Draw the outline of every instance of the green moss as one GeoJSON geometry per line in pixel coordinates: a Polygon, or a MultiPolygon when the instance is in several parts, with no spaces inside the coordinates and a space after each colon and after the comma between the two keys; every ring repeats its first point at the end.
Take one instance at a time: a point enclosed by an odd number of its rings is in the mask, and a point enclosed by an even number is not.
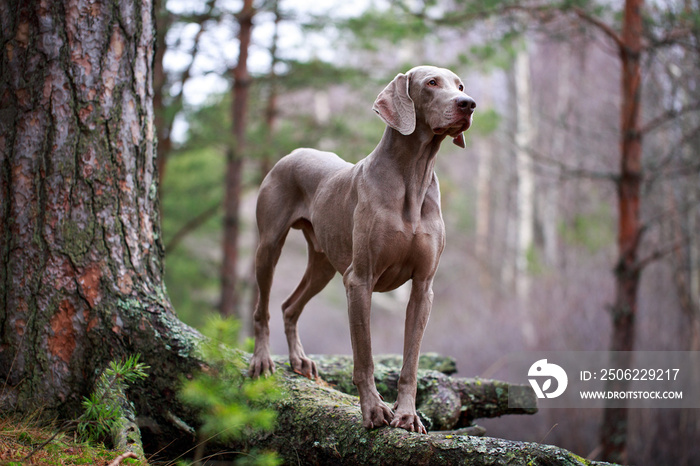
{"type": "MultiPolygon", "coordinates": [[[[3,465],[42,464],[71,465],[88,465],[105,466],[115,459],[122,452],[112,451],[103,446],[74,441],[72,434],[58,434],[54,438],[55,431],[52,426],[40,424],[37,420],[38,416],[25,417],[21,420],[10,417],[0,417],[0,443],[3,447],[5,455],[2,462],[3,465]],[[42,448],[36,448],[51,437],[54,437],[49,443],[42,448]],[[29,454],[33,455],[29,461],[24,460],[29,454]]],[[[125,462],[121,464],[146,465],[146,461],[130,460],[131,464],[125,462]]]]}
{"type": "Polygon", "coordinates": [[[571,453],[572,458],[577,461],[586,466],[591,464],[591,462],[590,461],[579,456],[573,453],[571,453]]]}
{"type": "Polygon", "coordinates": [[[63,252],[69,255],[71,259],[74,263],[82,263],[85,256],[91,251],[94,235],[94,230],[95,226],[94,222],[90,221],[85,225],[79,224],[71,219],[67,219],[62,223],[61,230],[62,236],[66,240],[63,245],[63,252]]]}

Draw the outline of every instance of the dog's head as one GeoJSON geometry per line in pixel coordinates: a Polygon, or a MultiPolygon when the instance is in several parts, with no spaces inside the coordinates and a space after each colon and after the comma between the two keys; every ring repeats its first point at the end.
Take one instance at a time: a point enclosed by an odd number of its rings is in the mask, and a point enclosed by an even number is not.
{"type": "Polygon", "coordinates": [[[432,66],[418,66],[410,70],[405,74],[399,74],[392,81],[379,95],[375,101],[373,108],[387,125],[405,135],[413,134],[417,125],[424,125],[436,135],[449,135],[457,146],[465,147],[463,133],[471,126],[472,116],[477,103],[464,92],[464,85],[458,76],[449,70],[432,66]]]}

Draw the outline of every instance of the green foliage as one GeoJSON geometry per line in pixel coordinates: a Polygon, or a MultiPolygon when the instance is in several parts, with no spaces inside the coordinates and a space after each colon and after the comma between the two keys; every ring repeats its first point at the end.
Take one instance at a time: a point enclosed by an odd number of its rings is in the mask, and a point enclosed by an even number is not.
{"type": "Polygon", "coordinates": [[[399,8],[392,8],[385,10],[370,8],[361,15],[347,20],[338,27],[351,31],[355,40],[355,46],[372,51],[379,51],[383,45],[381,41],[387,41],[394,46],[405,40],[416,40],[424,37],[431,33],[429,25],[421,15],[404,11],[399,8]]]}
{"type": "Polygon", "coordinates": [[[545,270],[545,265],[542,261],[541,257],[538,250],[534,244],[531,244],[526,252],[527,268],[527,272],[531,275],[541,275],[545,270]]]}
{"type": "MultiPolygon", "coordinates": [[[[270,403],[280,396],[278,383],[275,377],[262,378],[253,380],[246,376],[247,367],[240,354],[230,346],[237,341],[240,324],[235,320],[212,316],[207,322],[202,331],[207,338],[198,347],[201,356],[208,364],[207,368],[190,380],[184,380],[179,395],[183,402],[198,409],[201,423],[199,430],[202,439],[221,441],[244,438],[254,432],[274,429],[277,412],[270,408],[270,403]]],[[[257,464],[278,464],[274,456],[252,454],[241,459],[248,464],[253,460],[257,464]]]]}
{"type": "Polygon", "coordinates": [[[501,116],[494,108],[489,108],[485,109],[481,109],[478,114],[474,118],[474,123],[471,129],[471,131],[475,132],[481,136],[490,136],[497,130],[501,122],[501,116]]]}
{"type": "Polygon", "coordinates": [[[610,213],[602,206],[593,212],[589,213],[578,213],[569,221],[560,225],[560,234],[569,243],[581,246],[593,253],[613,244],[615,239],[613,227],[613,220],[610,213]]]}
{"type": "Polygon", "coordinates": [[[161,192],[162,223],[164,244],[168,248],[165,260],[165,279],[169,296],[181,320],[195,327],[203,324],[205,316],[216,311],[215,302],[219,295],[220,277],[220,268],[215,255],[211,253],[220,247],[219,234],[221,227],[221,215],[218,207],[222,205],[223,191],[223,177],[225,161],[222,152],[213,146],[182,151],[170,157],[161,192]],[[209,216],[201,221],[189,234],[195,238],[194,242],[180,242],[177,246],[173,241],[177,234],[194,219],[203,217],[208,211],[209,216]]]}
{"type": "Polygon", "coordinates": [[[482,70],[486,72],[496,69],[506,69],[511,67],[517,53],[517,47],[512,43],[513,35],[507,33],[505,36],[482,44],[473,45],[470,49],[468,55],[462,55],[461,60],[468,64],[476,64],[482,70]]]}
{"type": "Polygon", "coordinates": [[[139,362],[140,354],[132,355],[121,361],[112,361],[101,375],[97,382],[94,390],[89,397],[83,399],[83,406],[86,410],[78,420],[77,431],[82,439],[92,442],[103,442],[114,428],[118,428],[123,416],[122,406],[129,402],[125,399],[125,391],[129,385],[147,377],[149,366],[139,362]]]}
{"type": "Polygon", "coordinates": [[[277,81],[281,87],[286,91],[293,91],[308,88],[311,82],[315,90],[324,89],[339,83],[353,83],[367,78],[366,73],[355,68],[338,66],[319,59],[314,59],[305,62],[294,60],[283,60],[286,70],[277,77],[277,81]]]}
{"type": "Polygon", "coordinates": [[[196,108],[187,108],[184,115],[188,123],[188,128],[187,141],[185,145],[186,149],[216,148],[220,151],[232,143],[231,96],[230,93],[214,94],[209,97],[206,103],[196,108]]]}

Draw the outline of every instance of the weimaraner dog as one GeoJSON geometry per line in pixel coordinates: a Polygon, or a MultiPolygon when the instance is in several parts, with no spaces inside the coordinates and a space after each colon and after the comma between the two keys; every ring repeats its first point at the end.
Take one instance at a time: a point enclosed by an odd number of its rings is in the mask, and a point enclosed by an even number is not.
{"type": "Polygon", "coordinates": [[[282,305],[290,362],[294,371],[313,379],[318,375],[315,363],[306,356],[297,332],[298,319],[306,303],[326,286],[336,272],[341,273],[346,290],[354,362],[353,381],[359,391],[363,425],[367,428],[389,425],[415,432],[427,433],[416,412],[415,404],[418,362],[422,338],[430,314],[433,297],[432,284],[444,246],[445,236],[437,177],[434,172],[436,154],[442,141],[449,135],[459,147],[465,147],[463,133],[471,124],[475,101],[465,93],[461,79],[449,70],[430,66],[420,66],[397,76],[377,97],[373,108],[388,126],[374,151],[355,165],[344,161],[335,154],[311,149],[298,149],[281,159],[262,182],[257,203],[257,221],[260,240],[256,255],[255,270],[259,291],[255,314],[255,349],[250,365],[250,375],[256,377],[275,370],[269,347],[269,299],[274,270],[290,228],[301,229],[308,244],[308,265],[300,284],[282,305]],[[392,411],[383,401],[375,386],[370,333],[370,306],[372,293],[394,290],[409,280],[413,281],[405,319],[403,363],[398,384],[398,397],[392,411]]]}

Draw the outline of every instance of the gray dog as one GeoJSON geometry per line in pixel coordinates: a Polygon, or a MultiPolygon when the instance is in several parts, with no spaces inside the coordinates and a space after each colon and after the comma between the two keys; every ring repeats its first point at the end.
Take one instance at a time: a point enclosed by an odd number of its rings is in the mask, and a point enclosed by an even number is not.
{"type": "Polygon", "coordinates": [[[257,221],[260,239],[255,269],[259,292],[255,315],[255,349],[250,366],[251,377],[275,371],[269,348],[269,299],[274,270],[290,227],[301,229],[308,243],[308,265],[300,284],[282,305],[291,368],[306,377],[318,376],[316,364],[306,356],[297,332],[297,321],[306,303],[326,286],[336,272],[341,273],[346,290],[354,361],[353,382],[358,388],[364,427],[371,428],[388,425],[426,434],[415,408],[418,361],[423,334],[430,314],[433,296],[432,285],[445,239],[438,183],[434,168],[436,154],[442,141],[449,135],[460,148],[465,146],[462,133],[470,127],[476,103],[465,92],[461,79],[449,70],[430,66],[420,66],[397,76],[377,97],[373,108],[387,124],[383,137],[373,152],[355,165],[345,162],[333,153],[309,149],[298,149],[280,160],[262,182],[257,203],[257,221]],[[397,288],[409,280],[413,281],[405,319],[403,364],[398,385],[398,397],[392,411],[383,401],[375,386],[370,333],[370,307],[372,291],[386,292],[397,288]]]}

